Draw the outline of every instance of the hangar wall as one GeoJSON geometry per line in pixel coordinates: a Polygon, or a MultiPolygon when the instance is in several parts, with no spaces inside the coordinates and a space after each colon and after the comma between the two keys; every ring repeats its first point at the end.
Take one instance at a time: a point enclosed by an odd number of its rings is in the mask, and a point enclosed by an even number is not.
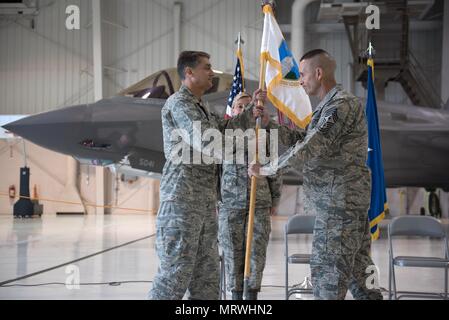
{"type": "MultiPolygon", "coordinates": [[[[38,203],[43,205],[45,215],[52,215],[59,211],[70,211],[71,205],[67,205],[59,201],[73,201],[65,197],[64,188],[67,178],[67,156],[48,150],[26,141],[27,165],[30,169],[30,195],[33,196],[33,190],[36,186],[38,198],[44,199],[38,203]]],[[[106,178],[108,187],[106,191],[105,205],[115,207],[106,211],[107,213],[120,214],[154,214],[157,204],[152,197],[154,189],[158,186],[158,182],[152,179],[137,179],[128,177],[122,180],[120,175],[113,175],[107,170],[106,178]]],[[[0,192],[0,214],[13,215],[13,205],[17,199],[11,200],[6,196],[9,186],[14,185],[18,196],[20,188],[20,167],[24,166],[23,147],[22,140],[0,140],[0,165],[1,171],[0,192]]],[[[95,207],[90,205],[95,204],[95,193],[96,187],[95,166],[80,165],[77,183],[81,198],[88,214],[95,214],[95,207]]]]}
{"type": "Polygon", "coordinates": [[[93,80],[91,76],[92,46],[92,39],[91,30],[83,27],[77,32],[69,31],[65,28],[66,8],[69,4],[76,4],[80,7],[81,26],[86,25],[91,11],[89,0],[80,0],[64,1],[55,1],[52,5],[45,7],[51,1],[41,1],[42,8],[35,20],[35,28],[31,29],[31,22],[27,19],[0,19],[0,114],[32,114],[74,104],[86,103],[93,100],[93,80]]]}
{"type": "MultiPolygon", "coordinates": [[[[31,28],[30,21],[25,19],[1,19],[0,24],[0,114],[31,114],[75,104],[93,102],[91,5],[89,0],[65,0],[59,1],[43,0],[39,14],[35,19],[35,29],[31,28]],[[68,16],[65,12],[67,5],[79,5],[81,25],[80,30],[66,30],[65,21],[68,16]]],[[[173,52],[174,46],[173,0],[109,0],[102,3],[105,76],[105,96],[110,96],[158,70],[174,66],[177,53],[173,52]]],[[[262,18],[259,0],[230,0],[224,1],[190,0],[181,2],[181,49],[205,50],[211,54],[214,69],[233,73],[235,58],[235,41],[238,31],[242,32],[246,77],[258,79],[259,67],[258,59],[262,29],[262,18]]],[[[413,31],[410,38],[411,49],[423,66],[435,87],[440,89],[441,65],[442,29],[423,31],[413,31]]],[[[351,57],[346,35],[342,30],[333,33],[310,31],[306,38],[307,49],[322,47],[334,55],[338,63],[337,80],[349,89],[347,72],[351,57]]],[[[386,99],[391,102],[408,103],[404,92],[397,83],[387,86],[386,99]]],[[[364,92],[358,84],[356,93],[363,96],[364,92]]]]}

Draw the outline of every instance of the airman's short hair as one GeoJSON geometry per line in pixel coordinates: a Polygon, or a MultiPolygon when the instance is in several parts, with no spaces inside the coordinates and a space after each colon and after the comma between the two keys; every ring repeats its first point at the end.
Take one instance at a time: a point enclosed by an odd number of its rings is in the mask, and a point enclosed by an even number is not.
{"type": "Polygon", "coordinates": [[[326,79],[332,78],[334,81],[336,67],[337,67],[335,59],[326,51],[322,49],[316,49],[308,52],[302,57],[300,61],[302,62],[305,60],[311,60],[313,68],[320,67],[324,73],[323,77],[328,78],[326,79]]]}
{"type": "Polygon", "coordinates": [[[180,53],[180,54],[177,61],[177,70],[179,77],[180,75],[181,80],[185,80],[185,74],[184,72],[186,67],[194,68],[199,64],[200,60],[201,57],[210,59],[210,55],[208,53],[200,51],[184,51],[180,53]]]}
{"type": "Polygon", "coordinates": [[[315,49],[306,53],[301,57],[300,62],[304,61],[302,60],[307,60],[319,55],[324,54],[330,56],[328,52],[322,49],[315,49]]]}

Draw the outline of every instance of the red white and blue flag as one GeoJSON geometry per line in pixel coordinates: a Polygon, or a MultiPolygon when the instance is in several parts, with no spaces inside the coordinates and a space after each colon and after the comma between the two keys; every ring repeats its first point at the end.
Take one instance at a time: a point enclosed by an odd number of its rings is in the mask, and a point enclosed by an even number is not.
{"type": "Polygon", "coordinates": [[[243,62],[243,58],[241,49],[237,49],[237,60],[234,74],[232,86],[230,91],[228,100],[227,105],[225,117],[227,119],[232,117],[232,104],[234,100],[235,96],[244,91],[244,81],[243,62]]]}

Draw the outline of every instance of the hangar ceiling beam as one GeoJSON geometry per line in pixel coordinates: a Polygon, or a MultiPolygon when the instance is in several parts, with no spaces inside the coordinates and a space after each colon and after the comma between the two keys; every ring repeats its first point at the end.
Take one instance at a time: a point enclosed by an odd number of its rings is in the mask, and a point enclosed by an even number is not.
{"type": "Polygon", "coordinates": [[[293,55],[296,59],[300,59],[305,52],[305,47],[306,23],[305,11],[307,6],[315,0],[296,0],[292,7],[291,30],[291,48],[293,55]]]}
{"type": "MultiPolygon", "coordinates": [[[[102,28],[101,5],[101,0],[92,0],[92,11],[93,53],[94,87],[94,97],[95,101],[102,100],[104,92],[103,81],[103,63],[102,40],[102,28]]],[[[104,174],[104,168],[100,166],[96,166],[96,214],[104,214],[104,174]]]]}
{"type": "Polygon", "coordinates": [[[173,6],[173,22],[174,34],[173,39],[174,43],[173,43],[174,65],[178,64],[177,63],[177,60],[178,56],[181,51],[182,44],[181,35],[182,12],[182,3],[178,2],[175,2],[173,6]]]}
{"type": "Polygon", "coordinates": [[[443,38],[442,36],[443,41],[442,64],[442,78],[441,85],[442,83],[441,92],[441,96],[443,101],[448,105],[449,93],[449,2],[445,0],[444,5],[443,28],[443,38]]]}

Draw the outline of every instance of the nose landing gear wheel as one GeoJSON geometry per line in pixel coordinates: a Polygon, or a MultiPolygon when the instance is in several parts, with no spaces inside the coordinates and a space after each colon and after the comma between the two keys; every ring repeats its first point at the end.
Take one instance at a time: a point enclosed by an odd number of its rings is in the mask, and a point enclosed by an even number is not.
{"type": "Polygon", "coordinates": [[[428,201],[429,211],[430,215],[436,218],[441,218],[441,212],[440,201],[438,196],[435,192],[435,190],[431,190],[429,196],[429,203],[428,201]]]}

